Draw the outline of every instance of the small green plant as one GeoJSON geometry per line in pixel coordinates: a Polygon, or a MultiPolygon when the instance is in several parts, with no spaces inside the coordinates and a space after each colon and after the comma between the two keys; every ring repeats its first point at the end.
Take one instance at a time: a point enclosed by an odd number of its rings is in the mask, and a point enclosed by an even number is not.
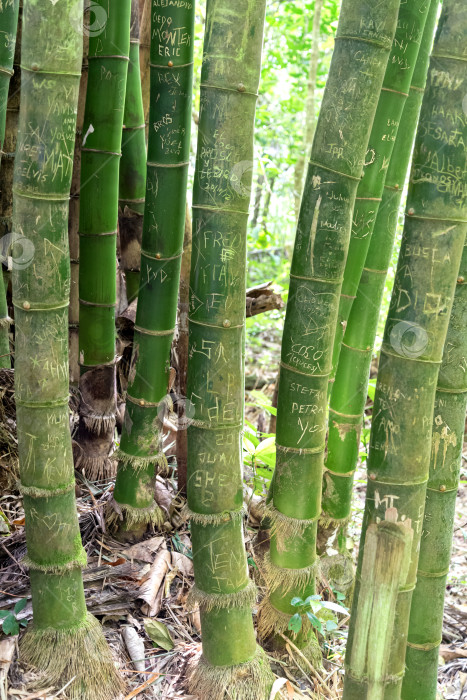
{"type": "Polygon", "coordinates": [[[27,619],[18,620],[17,615],[24,609],[27,604],[27,598],[22,598],[15,605],[13,611],[9,610],[0,610],[0,619],[2,619],[2,629],[5,635],[16,635],[19,633],[20,627],[26,627],[28,623],[27,619]]]}
{"type": "MultiPolygon", "coordinates": [[[[333,614],[330,618],[326,611],[331,611],[331,613],[339,613],[346,616],[349,614],[348,610],[341,604],[323,600],[321,595],[310,595],[304,601],[299,597],[294,597],[291,602],[291,605],[297,608],[297,612],[292,616],[289,622],[288,629],[296,634],[299,633],[302,627],[302,616],[306,615],[314,628],[322,635],[331,634],[338,629],[337,617],[333,614]]],[[[342,602],[346,596],[337,592],[335,593],[337,600],[342,602]]]]}
{"type": "Polygon", "coordinates": [[[243,463],[252,470],[253,486],[255,494],[263,496],[267,491],[271,481],[274,469],[276,456],[275,435],[271,434],[262,434],[262,441],[258,436],[255,426],[246,419],[243,438],[243,463]]]}

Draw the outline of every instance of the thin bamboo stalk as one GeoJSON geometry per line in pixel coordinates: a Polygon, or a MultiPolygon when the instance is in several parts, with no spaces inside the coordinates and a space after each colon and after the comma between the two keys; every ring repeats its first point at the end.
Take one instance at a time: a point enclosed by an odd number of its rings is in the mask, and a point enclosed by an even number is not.
{"type": "Polygon", "coordinates": [[[130,59],[127,79],[122,140],[122,154],[119,173],[119,218],[120,262],[125,276],[127,300],[130,304],[138,295],[140,272],[141,245],[146,185],[146,149],[145,126],[140,75],[140,52],[138,0],[132,0],[130,36],[130,59]]]}
{"type": "MultiPolygon", "coordinates": [[[[4,155],[8,94],[10,80],[14,72],[13,69],[19,8],[19,0],[10,0],[0,6],[0,34],[2,38],[0,45],[0,158],[4,155]]],[[[0,368],[10,368],[11,364],[10,356],[9,329],[11,321],[8,312],[6,292],[2,267],[2,255],[0,255],[0,368]]],[[[0,243],[0,253],[3,253],[4,242],[3,239],[0,243]]]]}
{"type": "Polygon", "coordinates": [[[102,28],[94,27],[89,39],[88,76],[81,156],[79,283],[80,307],[79,311],[80,415],[76,446],[76,466],[83,469],[91,480],[111,477],[115,472],[115,461],[110,458],[114,448],[116,400],[115,351],[116,264],[119,168],[127,74],[129,58],[130,0],[119,0],[109,3],[105,0],[99,0],[94,6],[95,20],[102,28]]]}

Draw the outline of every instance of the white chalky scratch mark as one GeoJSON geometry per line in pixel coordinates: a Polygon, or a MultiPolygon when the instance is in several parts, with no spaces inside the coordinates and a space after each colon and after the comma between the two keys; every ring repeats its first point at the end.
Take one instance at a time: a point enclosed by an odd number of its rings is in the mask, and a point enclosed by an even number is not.
{"type": "MultiPolygon", "coordinates": [[[[92,124],[90,124],[86,133],[83,139],[82,146],[84,147],[87,139],[90,134],[94,133],[95,130],[92,124]]],[[[59,0],[55,0],[57,1],[59,0]]]]}

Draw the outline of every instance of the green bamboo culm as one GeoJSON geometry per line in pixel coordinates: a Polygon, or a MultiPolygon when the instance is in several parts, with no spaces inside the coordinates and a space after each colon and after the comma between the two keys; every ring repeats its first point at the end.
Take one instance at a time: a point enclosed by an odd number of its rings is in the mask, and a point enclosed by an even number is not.
{"type": "Polygon", "coordinates": [[[138,0],[132,0],[131,8],[130,49],[124,113],[124,121],[122,137],[122,154],[119,173],[119,212],[118,216],[120,248],[120,263],[125,276],[127,299],[129,303],[137,298],[139,285],[141,246],[146,182],[146,149],[145,126],[140,75],[140,52],[138,0]]]}
{"type": "MultiPolygon", "coordinates": [[[[430,462],[432,421],[437,380],[467,227],[467,205],[465,173],[467,124],[461,108],[466,93],[465,38],[467,27],[467,6],[461,0],[444,0],[442,12],[432,55],[415,143],[402,244],[381,352],[373,416],[368,464],[369,477],[362,531],[362,544],[369,525],[382,519],[388,510],[400,521],[411,520],[414,533],[410,563],[406,580],[400,587],[395,611],[396,622],[386,666],[385,700],[399,698],[404,670],[410,607],[417,574],[417,567],[430,462]]],[[[351,659],[374,653],[375,649],[366,649],[363,637],[354,637],[359,598],[361,562],[365,549],[361,544],[346,660],[345,700],[366,697],[367,681],[363,664],[361,674],[355,672],[351,659]]],[[[438,541],[445,536],[437,532],[438,541]]]]}
{"type": "Polygon", "coordinates": [[[193,249],[191,259],[187,396],[192,403],[193,415],[188,431],[187,491],[193,549],[195,586],[191,594],[191,602],[200,606],[203,653],[190,678],[190,693],[203,698],[250,700],[267,700],[273,681],[266,658],[256,643],[252,617],[252,606],[256,599],[256,588],[249,579],[243,536],[243,511],[241,442],[244,396],[244,342],[247,226],[252,174],[254,117],[260,74],[265,8],[265,0],[240,0],[233,11],[230,0],[208,0],[201,80],[200,113],[193,199],[193,249]]]}
{"type": "Polygon", "coordinates": [[[153,0],[150,58],[151,83],[146,195],[141,252],[141,277],[136,316],[133,352],[130,370],[124,423],[118,456],[119,464],[109,522],[120,522],[127,531],[136,531],[150,523],[161,524],[164,516],[154,500],[156,467],[163,468],[165,461],[162,451],[161,428],[165,412],[171,408],[168,393],[171,345],[175,327],[186,209],[186,195],[190,142],[193,65],[194,3],[189,2],[161,7],[158,0],[153,0]]]}
{"type": "Polygon", "coordinates": [[[333,371],[331,379],[330,390],[337,367],[341,345],[352,305],[355,299],[381,200],[388,170],[404,108],[408,95],[430,5],[430,0],[413,0],[401,3],[395,35],[385,74],[369,142],[363,176],[358,188],[354,211],[351,236],[339,304],[338,320],[333,349],[333,371]]]}
{"type": "Polygon", "coordinates": [[[115,417],[116,411],[115,338],[116,280],[116,249],[118,208],[119,168],[127,74],[129,61],[130,19],[131,0],[116,0],[110,3],[99,0],[92,6],[95,18],[89,40],[88,75],[81,155],[81,172],[79,234],[79,360],[81,373],[79,384],[80,393],[79,426],[76,442],[75,463],[92,480],[114,476],[116,462],[110,458],[114,448],[115,417]]]}
{"type": "MultiPolygon", "coordinates": [[[[353,207],[361,175],[370,132],[395,30],[399,5],[397,0],[384,3],[343,0],[334,52],[313,144],[297,230],[290,280],[290,288],[282,344],[277,421],[277,455],[272,491],[267,513],[272,526],[271,547],[264,563],[269,592],[261,607],[259,619],[259,632],[262,637],[273,637],[275,633],[287,631],[290,618],[296,611],[291,604],[292,597],[313,594],[318,561],[316,551],[317,523],[320,513],[326,418],[327,391],[339,297],[350,234],[353,207]]],[[[316,643],[310,629],[304,627],[295,642],[315,655],[316,643]]]]}
{"type": "Polygon", "coordinates": [[[439,0],[432,0],[427,18],[408,98],[405,105],[388,169],[382,197],[356,297],[351,309],[342,346],[330,400],[329,431],[323,483],[322,514],[320,523],[319,550],[323,552],[334,533],[340,528],[342,535],[350,515],[354,475],[360,449],[360,436],[363,423],[371,361],[388,269],[391,259],[403,193],[423,96],[439,5],[439,0]]]}
{"type": "MultiPolygon", "coordinates": [[[[429,478],[426,495],[423,534],[421,540],[416,585],[412,599],[405,664],[406,668],[401,694],[402,700],[436,700],[439,648],[442,636],[444,598],[451,553],[455,516],[455,510],[461,463],[467,401],[467,375],[466,371],[467,343],[467,245],[463,254],[436,392],[432,437],[432,447],[429,478]]],[[[459,110],[458,115],[465,118],[459,110]]]]}
{"type": "Polygon", "coordinates": [[[122,689],[100,625],[86,610],[81,570],[86,563],[86,555],[82,546],[76,509],[74,474],[69,424],[68,319],[70,268],[68,245],[68,215],[82,51],[82,1],[66,0],[53,4],[48,0],[24,0],[23,16],[21,105],[13,188],[13,231],[30,241],[34,248],[33,265],[13,268],[13,298],[16,328],[15,385],[21,491],[25,510],[27,554],[24,562],[29,567],[33,609],[33,624],[21,639],[21,659],[42,671],[39,685],[61,687],[74,679],[66,691],[71,700],[113,700],[122,689]]]}
{"type": "MultiPolygon", "coordinates": [[[[3,154],[5,138],[5,131],[8,94],[11,76],[13,75],[13,65],[15,49],[19,7],[19,0],[9,0],[0,7],[0,34],[2,38],[0,45],[0,159],[3,154]]],[[[3,250],[3,241],[0,241],[0,368],[11,368],[9,338],[9,329],[11,321],[8,311],[3,273],[1,264],[5,261],[4,255],[7,251],[3,250]]]]}

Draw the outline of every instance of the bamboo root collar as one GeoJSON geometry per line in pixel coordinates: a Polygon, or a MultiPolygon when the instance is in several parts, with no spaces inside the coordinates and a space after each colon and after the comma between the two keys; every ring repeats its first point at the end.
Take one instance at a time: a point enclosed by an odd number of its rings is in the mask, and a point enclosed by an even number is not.
{"type": "Polygon", "coordinates": [[[273,675],[269,668],[265,652],[258,646],[255,655],[250,661],[233,666],[214,666],[208,663],[203,656],[192,670],[189,682],[190,693],[202,698],[214,698],[218,700],[256,700],[268,697],[274,680],[273,675]]]}
{"type": "Polygon", "coordinates": [[[126,529],[130,530],[140,525],[151,524],[157,527],[161,527],[165,520],[165,514],[155,501],[148,508],[140,508],[131,506],[127,504],[117,503],[113,498],[109,503],[106,515],[106,521],[110,530],[117,529],[124,520],[126,529]]]}
{"type": "Polygon", "coordinates": [[[269,591],[271,592],[280,588],[284,594],[290,591],[304,589],[313,583],[318,574],[319,568],[319,558],[311,565],[301,569],[289,569],[277,566],[272,561],[268,552],[263,561],[263,568],[267,582],[269,591]]]}
{"type": "Polygon", "coordinates": [[[27,630],[20,643],[21,660],[34,666],[44,674],[40,685],[44,687],[54,686],[61,687],[71,679],[75,679],[67,688],[67,697],[71,700],[114,700],[123,690],[123,685],[115,669],[111,654],[99,623],[92,615],[88,613],[80,625],[68,629],[38,628],[31,627],[27,630]]]}

